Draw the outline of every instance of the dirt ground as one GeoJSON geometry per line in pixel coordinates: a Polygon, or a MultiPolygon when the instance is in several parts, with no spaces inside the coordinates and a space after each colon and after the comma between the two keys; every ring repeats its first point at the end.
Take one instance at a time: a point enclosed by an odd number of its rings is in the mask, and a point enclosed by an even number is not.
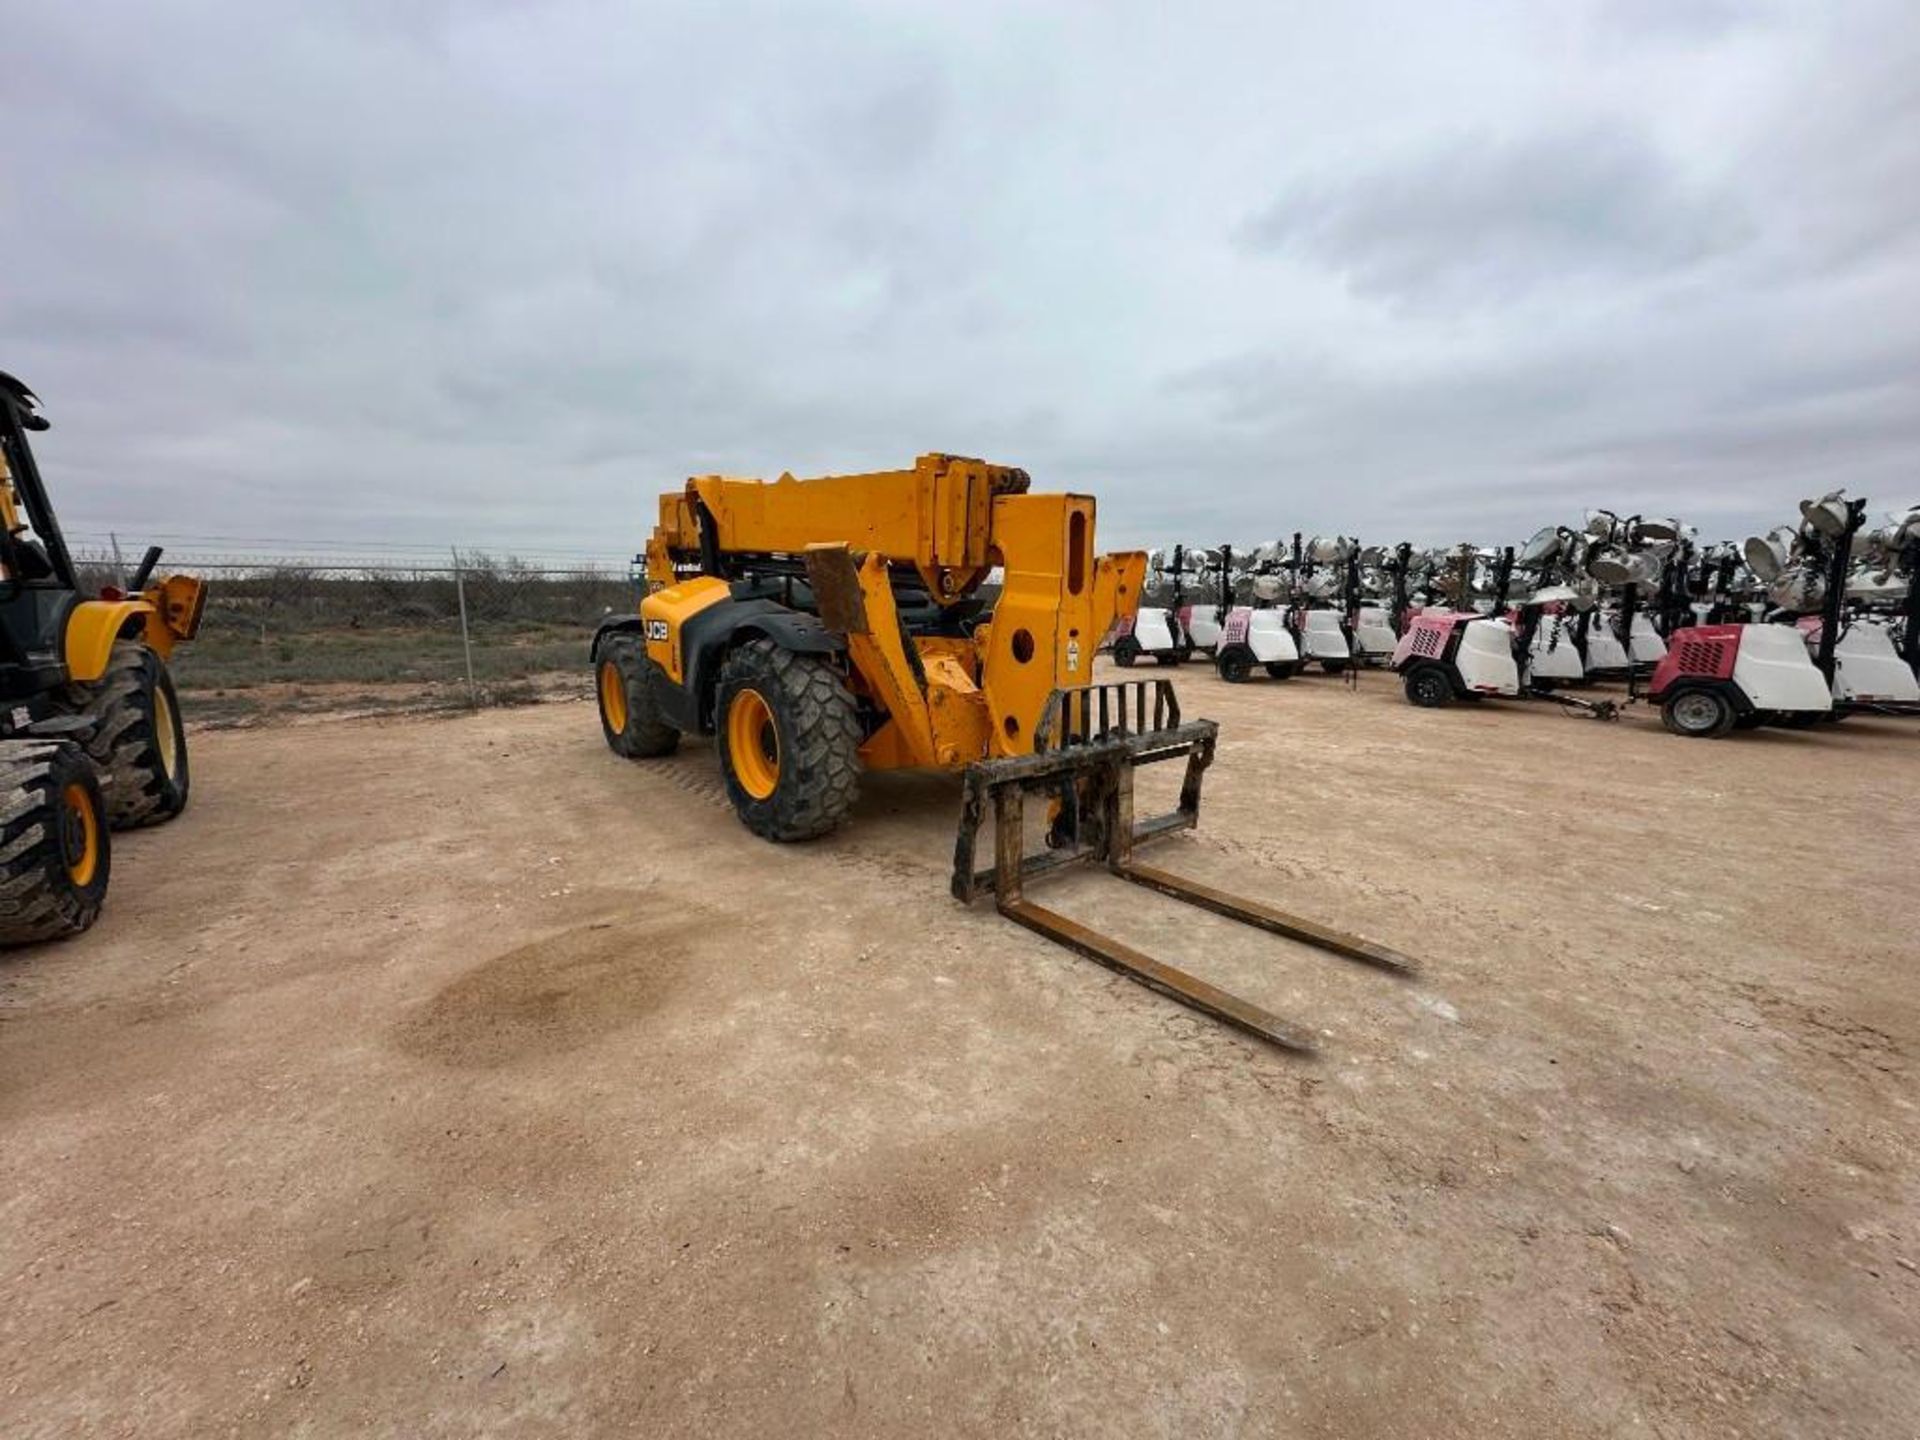
{"type": "Polygon", "coordinates": [[[1052,903],[1324,1032],[1318,1059],[1265,1049],[945,893],[958,786],[945,777],[874,777],[850,829],[806,848],[758,843],[730,817],[706,746],[638,765],[613,758],[579,701],[451,718],[363,719],[195,735],[195,804],[174,827],[117,839],[110,911],[87,937],[0,960],[0,1435],[45,1436],[897,1435],[1910,1437],[1920,1430],[1920,896],[1920,727],[1886,720],[1684,743],[1639,716],[1608,728],[1543,709],[1411,710],[1387,675],[1227,687],[1196,666],[1178,678],[1187,710],[1224,723],[1199,834],[1161,843],[1156,862],[1403,947],[1426,967],[1406,983],[1088,874],[1040,891],[1052,903]]]}

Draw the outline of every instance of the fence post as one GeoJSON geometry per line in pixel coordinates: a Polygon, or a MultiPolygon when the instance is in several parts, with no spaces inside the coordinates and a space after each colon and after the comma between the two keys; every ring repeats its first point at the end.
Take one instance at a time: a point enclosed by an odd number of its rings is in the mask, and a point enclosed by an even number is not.
{"type": "Polygon", "coordinates": [[[459,612],[471,709],[478,711],[479,705],[473,666],[471,642],[464,588],[464,575],[459,559],[457,547],[453,547],[451,551],[458,598],[459,612]]]}

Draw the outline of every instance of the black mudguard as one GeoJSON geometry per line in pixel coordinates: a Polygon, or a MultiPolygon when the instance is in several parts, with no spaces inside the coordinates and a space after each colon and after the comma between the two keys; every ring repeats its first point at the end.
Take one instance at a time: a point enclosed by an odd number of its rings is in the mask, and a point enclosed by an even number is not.
{"type": "Polygon", "coordinates": [[[604,641],[612,635],[619,633],[642,634],[642,619],[636,613],[607,617],[598,624],[592,638],[589,659],[591,665],[597,666],[604,641]]]}

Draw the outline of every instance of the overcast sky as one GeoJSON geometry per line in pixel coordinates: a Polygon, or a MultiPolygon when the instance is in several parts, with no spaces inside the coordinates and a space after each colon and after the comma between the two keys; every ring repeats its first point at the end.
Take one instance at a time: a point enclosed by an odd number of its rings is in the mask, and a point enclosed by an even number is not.
{"type": "Polygon", "coordinates": [[[1911,0],[1518,0],[1508,3],[693,4],[227,0],[102,6],[5,0],[7,62],[0,74],[0,362],[40,392],[55,423],[40,452],[71,532],[231,537],[283,553],[325,542],[626,554],[643,540],[656,494],[698,471],[774,475],[894,467],[936,448],[1027,466],[1040,486],[1096,493],[1106,546],[1337,530],[1379,540],[1515,539],[1591,504],[1685,516],[1714,538],[1785,520],[1800,495],[1842,485],[1886,508],[1920,498],[1920,7],[1911,0]]]}

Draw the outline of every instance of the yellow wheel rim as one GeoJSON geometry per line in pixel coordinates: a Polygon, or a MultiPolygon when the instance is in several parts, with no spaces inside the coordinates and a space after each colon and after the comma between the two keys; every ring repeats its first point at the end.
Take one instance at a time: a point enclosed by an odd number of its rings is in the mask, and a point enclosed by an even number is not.
{"type": "Polygon", "coordinates": [[[91,883],[98,869],[100,850],[100,823],[92,797],[84,786],[78,783],[71,783],[64,787],[62,798],[64,810],[63,844],[68,874],[74,885],[84,888],[91,883]]]}
{"type": "Polygon", "coordinates": [[[628,724],[628,707],[623,677],[617,665],[610,659],[601,663],[598,686],[601,709],[608,727],[614,734],[623,734],[628,724]]]}
{"type": "Polygon", "coordinates": [[[169,781],[176,779],[179,748],[172,705],[164,689],[156,688],[153,693],[153,718],[157,755],[163,772],[169,781]]]}
{"type": "Polygon", "coordinates": [[[780,760],[777,730],[770,707],[758,691],[743,689],[735,694],[729,705],[726,730],[729,759],[736,779],[749,796],[756,800],[767,800],[773,793],[780,778],[780,760]]]}

